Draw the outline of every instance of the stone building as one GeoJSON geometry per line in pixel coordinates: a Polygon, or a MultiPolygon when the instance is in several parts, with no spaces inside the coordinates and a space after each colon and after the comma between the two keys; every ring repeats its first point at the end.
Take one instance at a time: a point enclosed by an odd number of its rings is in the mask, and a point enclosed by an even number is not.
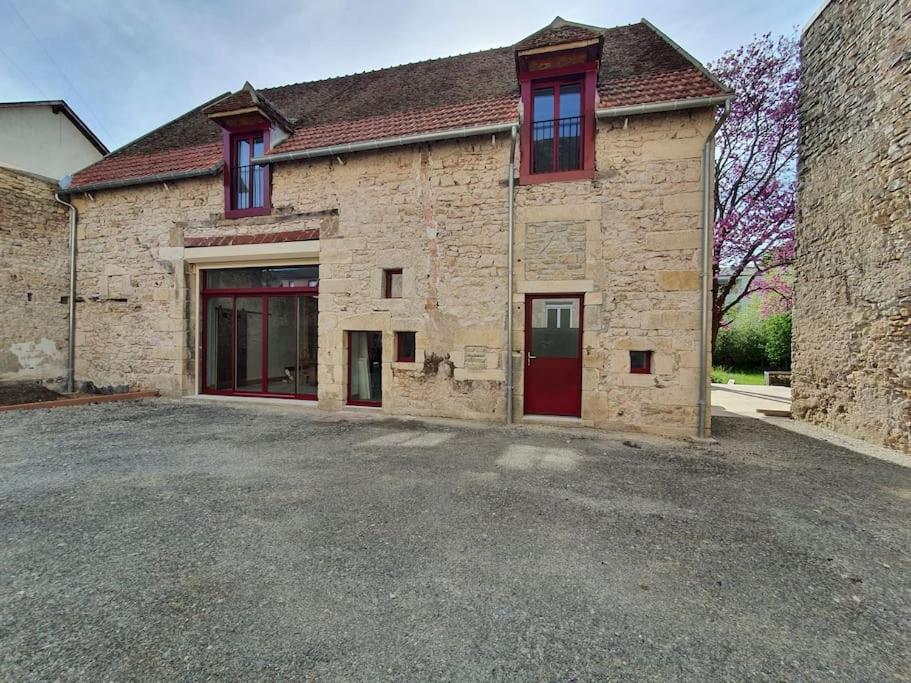
{"type": "Polygon", "coordinates": [[[157,388],[168,395],[206,394],[312,400],[323,410],[372,409],[394,414],[505,420],[509,395],[516,420],[539,415],[590,426],[690,435],[696,432],[700,389],[700,253],[703,156],[717,108],[732,96],[705,69],[648,22],[607,29],[558,20],[514,46],[307,83],[226,93],[150,133],[75,176],[70,194],[79,211],[79,280],[77,376],[97,383],[157,388]],[[507,176],[515,148],[514,191],[507,176]]]}
{"type": "Polygon", "coordinates": [[[0,103],[0,322],[0,381],[54,380],[64,375],[66,362],[69,228],[66,208],[54,199],[59,179],[101,159],[109,151],[63,100],[52,101],[0,103]]]}
{"type": "Polygon", "coordinates": [[[802,41],[801,145],[799,175],[799,207],[794,316],[793,412],[801,419],[905,451],[911,450],[911,4],[905,0],[834,0],[826,4],[804,33],[802,41]]]}

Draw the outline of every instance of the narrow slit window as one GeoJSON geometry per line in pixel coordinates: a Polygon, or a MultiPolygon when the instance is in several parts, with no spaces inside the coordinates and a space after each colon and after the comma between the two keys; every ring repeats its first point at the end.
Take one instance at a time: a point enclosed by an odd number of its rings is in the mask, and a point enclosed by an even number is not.
{"type": "Polygon", "coordinates": [[[402,269],[388,269],[384,271],[384,297],[388,299],[395,298],[402,298],[402,281],[403,273],[402,269]]]}
{"type": "Polygon", "coordinates": [[[396,358],[397,362],[415,362],[416,338],[415,332],[396,332],[396,358]]]}
{"type": "Polygon", "coordinates": [[[630,351],[630,372],[634,374],[651,374],[652,358],[652,351],[630,351]]]}

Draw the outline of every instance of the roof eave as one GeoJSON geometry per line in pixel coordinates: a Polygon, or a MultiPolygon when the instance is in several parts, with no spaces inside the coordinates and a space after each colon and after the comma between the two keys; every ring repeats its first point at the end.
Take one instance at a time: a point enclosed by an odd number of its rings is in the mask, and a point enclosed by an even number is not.
{"type": "Polygon", "coordinates": [[[727,93],[722,95],[700,97],[621,106],[597,109],[595,113],[597,118],[607,118],[629,116],[644,114],[676,111],[690,109],[720,106],[729,101],[734,99],[734,93],[727,93]]]}
{"type": "Polygon", "coordinates": [[[214,165],[206,168],[182,171],[166,172],[130,178],[112,180],[67,187],[61,187],[61,190],[68,194],[76,194],[101,190],[116,189],[133,186],[215,175],[220,172],[223,166],[223,160],[214,165]]]}

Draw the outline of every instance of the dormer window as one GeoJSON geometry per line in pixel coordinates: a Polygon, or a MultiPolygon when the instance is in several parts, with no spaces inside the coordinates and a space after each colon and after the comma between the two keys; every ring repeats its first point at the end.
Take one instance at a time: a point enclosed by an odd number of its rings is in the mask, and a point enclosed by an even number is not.
{"type": "Polygon", "coordinates": [[[578,79],[566,81],[536,82],[533,86],[532,111],[532,171],[536,174],[579,170],[582,166],[582,139],[583,121],[581,96],[583,85],[578,79]]]}
{"type": "Polygon", "coordinates": [[[207,117],[221,128],[223,137],[225,218],[268,215],[271,211],[270,182],[270,166],[252,163],[254,159],[261,157],[270,149],[270,134],[275,131],[280,138],[281,134],[290,132],[293,128],[288,120],[263,96],[254,89],[248,82],[240,90],[204,108],[207,117]]]}
{"type": "Polygon", "coordinates": [[[552,24],[522,41],[516,47],[516,66],[521,90],[522,110],[520,182],[526,184],[590,179],[594,177],[595,161],[595,105],[597,97],[597,80],[604,35],[593,27],[567,22],[558,17],[552,24]]]}
{"type": "Polygon", "coordinates": [[[230,134],[230,163],[226,174],[229,180],[229,203],[226,208],[229,213],[242,212],[246,215],[256,215],[249,212],[268,213],[268,190],[267,186],[268,170],[266,166],[252,164],[250,160],[263,155],[268,132],[260,131],[230,134]]]}

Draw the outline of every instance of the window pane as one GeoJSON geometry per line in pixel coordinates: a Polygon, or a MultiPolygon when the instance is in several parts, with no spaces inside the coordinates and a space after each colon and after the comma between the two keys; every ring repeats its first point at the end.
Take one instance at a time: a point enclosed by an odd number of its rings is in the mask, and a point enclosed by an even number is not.
{"type": "Polygon", "coordinates": [[[386,271],[385,294],[386,298],[402,298],[402,271],[386,271]]]}
{"type": "Polygon", "coordinates": [[[534,91],[533,114],[533,118],[534,122],[552,120],[554,117],[554,87],[538,88],[534,91]]]}
{"type": "Polygon", "coordinates": [[[416,345],[414,332],[396,332],[397,340],[397,359],[401,361],[408,362],[414,359],[416,345]]]}
{"type": "Polygon", "coordinates": [[[232,337],[233,325],[233,299],[229,297],[209,297],[206,302],[205,339],[206,388],[212,390],[231,390],[232,337]]]}
{"type": "Polygon", "coordinates": [[[294,296],[268,296],[267,323],[267,392],[272,393],[294,394],[296,381],[296,305],[294,296]]]}
{"type": "Polygon", "coordinates": [[[264,207],[264,193],[265,167],[256,165],[249,167],[249,172],[252,177],[252,206],[257,208],[264,207]]]}
{"type": "Polygon", "coordinates": [[[577,117],[581,115],[581,85],[578,83],[561,85],[559,91],[560,111],[560,118],[577,117]]]}
{"type": "Polygon", "coordinates": [[[581,130],[582,126],[581,111],[581,84],[569,84],[560,87],[560,120],[558,126],[558,170],[563,171],[581,169],[581,130]]]}
{"type": "Polygon", "coordinates": [[[355,401],[365,401],[379,403],[382,399],[382,335],[378,332],[349,332],[350,354],[349,377],[349,399],[355,401]]]}
{"type": "Polygon", "coordinates": [[[251,148],[249,139],[244,138],[236,141],[235,162],[235,166],[247,166],[250,162],[250,152],[251,148]]]}
{"type": "Polygon", "coordinates": [[[297,394],[316,396],[318,385],[317,375],[318,311],[317,298],[302,295],[298,300],[299,315],[298,348],[297,394]]]}
{"type": "Polygon", "coordinates": [[[264,153],[263,136],[258,136],[253,138],[253,157],[259,157],[264,153]]]}
{"type": "Polygon", "coordinates": [[[574,358],[578,356],[579,348],[579,299],[533,299],[532,303],[531,326],[531,353],[538,357],[574,358]]]}
{"type": "Polygon", "coordinates": [[[236,302],[236,351],[235,386],[237,391],[246,392],[262,392],[262,352],[263,348],[262,329],[262,297],[237,297],[236,302]]]}
{"type": "Polygon", "coordinates": [[[550,87],[535,90],[534,94],[532,134],[533,142],[533,155],[532,160],[533,172],[553,172],[554,101],[554,89],[550,87]]]}
{"type": "Polygon", "coordinates": [[[216,269],[205,271],[205,289],[242,289],[270,287],[318,287],[319,266],[290,266],[289,267],[216,269]]]}
{"type": "Polygon", "coordinates": [[[647,351],[630,351],[630,363],[631,371],[648,371],[649,367],[649,356],[651,352],[647,351]]]}

